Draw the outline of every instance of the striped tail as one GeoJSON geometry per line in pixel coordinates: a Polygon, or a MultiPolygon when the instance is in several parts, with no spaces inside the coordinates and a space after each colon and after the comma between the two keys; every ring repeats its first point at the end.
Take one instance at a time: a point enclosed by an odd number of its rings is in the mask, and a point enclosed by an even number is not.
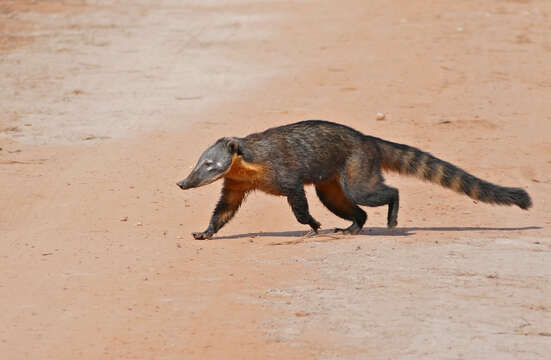
{"type": "Polygon", "coordinates": [[[531,199],[526,191],[520,188],[499,186],[480,179],[453,165],[416,148],[405,145],[390,142],[380,139],[375,139],[382,157],[381,166],[383,170],[388,170],[417,177],[467,195],[471,198],[482,202],[501,205],[516,205],[523,209],[529,209],[532,205],[531,199]]]}

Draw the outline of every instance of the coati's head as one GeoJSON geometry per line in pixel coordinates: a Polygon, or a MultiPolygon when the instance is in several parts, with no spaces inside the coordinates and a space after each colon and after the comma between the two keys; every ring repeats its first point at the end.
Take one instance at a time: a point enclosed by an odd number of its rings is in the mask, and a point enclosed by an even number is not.
{"type": "Polygon", "coordinates": [[[239,153],[239,141],[235,138],[221,138],[203,152],[194,168],[187,178],[177,183],[177,184],[182,190],[203,186],[211,183],[223,177],[231,168],[233,155],[239,153]]]}

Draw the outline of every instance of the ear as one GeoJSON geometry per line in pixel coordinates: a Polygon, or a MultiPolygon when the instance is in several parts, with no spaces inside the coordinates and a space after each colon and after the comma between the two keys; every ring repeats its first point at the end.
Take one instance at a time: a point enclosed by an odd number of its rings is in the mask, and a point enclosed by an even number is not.
{"type": "Polygon", "coordinates": [[[230,138],[228,141],[227,146],[231,154],[238,154],[240,153],[239,148],[239,142],[234,138],[230,138]]]}

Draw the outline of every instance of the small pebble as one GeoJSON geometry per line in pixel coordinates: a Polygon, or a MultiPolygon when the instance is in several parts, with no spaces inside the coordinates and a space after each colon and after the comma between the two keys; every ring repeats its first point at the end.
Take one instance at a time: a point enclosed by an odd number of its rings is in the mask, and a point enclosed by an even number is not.
{"type": "Polygon", "coordinates": [[[121,222],[125,222],[128,221],[128,217],[126,216],[120,219],[121,222]]]}
{"type": "Polygon", "coordinates": [[[376,120],[379,120],[380,121],[385,119],[385,114],[380,112],[379,111],[376,115],[376,120]]]}
{"type": "Polygon", "coordinates": [[[134,225],[137,226],[143,226],[143,223],[142,222],[138,222],[134,225]]]}

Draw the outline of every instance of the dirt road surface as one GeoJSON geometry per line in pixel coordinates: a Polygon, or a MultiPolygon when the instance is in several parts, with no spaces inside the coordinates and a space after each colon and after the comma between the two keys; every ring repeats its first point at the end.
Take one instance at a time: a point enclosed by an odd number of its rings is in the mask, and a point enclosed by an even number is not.
{"type": "Polygon", "coordinates": [[[259,1],[0,0],[0,310],[0,358],[6,359],[547,359],[551,351],[551,3],[546,0],[432,1],[259,1]],[[368,209],[369,220],[361,235],[336,237],[329,231],[348,224],[327,211],[307,188],[312,213],[325,229],[318,237],[303,238],[306,228],[296,222],[284,199],[254,193],[234,219],[211,241],[193,241],[189,233],[205,229],[222,184],[182,192],[174,184],[188,173],[202,151],[221,136],[241,136],[273,126],[306,119],[326,119],[350,125],[362,132],[419,147],[494,183],[526,188],[535,202],[531,211],[477,204],[444,188],[388,174],[387,181],[402,191],[398,229],[385,229],[385,208],[368,209]]]}

